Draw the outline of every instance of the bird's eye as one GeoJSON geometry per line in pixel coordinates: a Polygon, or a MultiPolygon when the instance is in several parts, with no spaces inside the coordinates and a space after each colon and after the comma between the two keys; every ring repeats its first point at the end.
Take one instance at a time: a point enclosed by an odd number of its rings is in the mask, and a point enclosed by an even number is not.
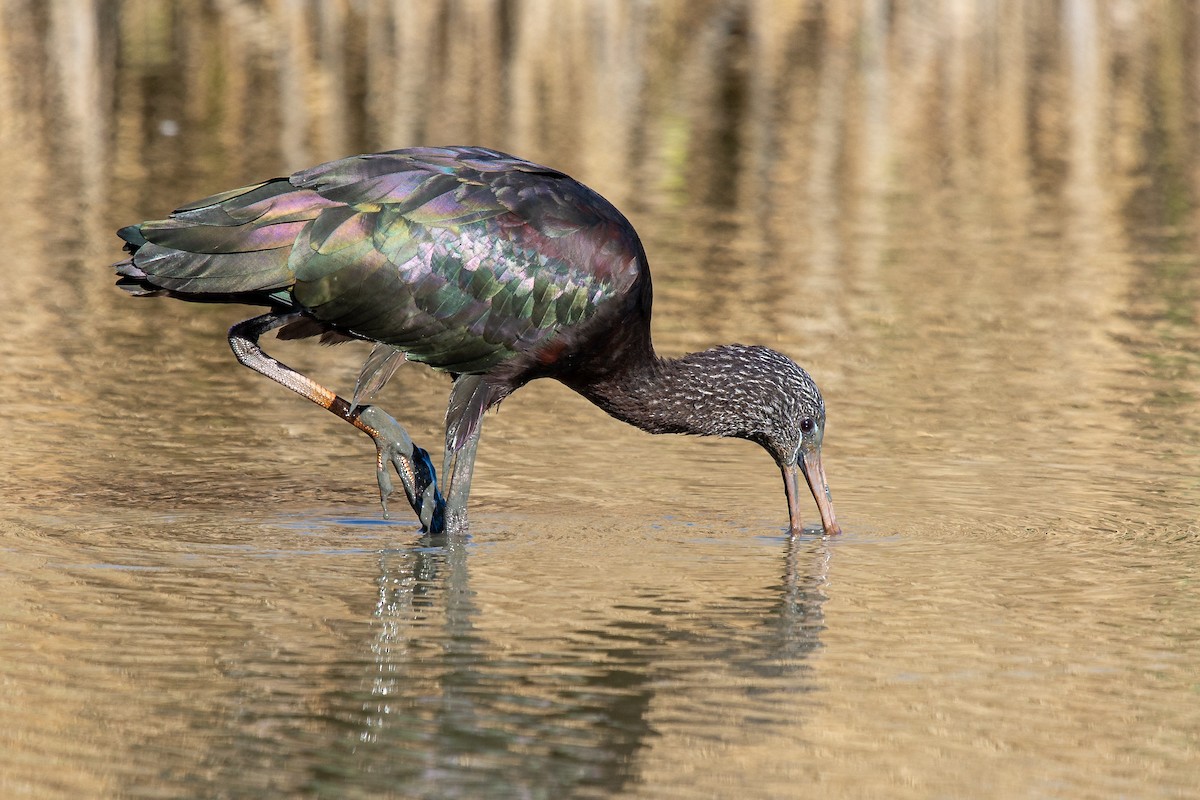
{"type": "Polygon", "coordinates": [[[806,417],[801,420],[800,427],[803,433],[807,434],[812,432],[815,427],[815,421],[811,418],[806,417]]]}

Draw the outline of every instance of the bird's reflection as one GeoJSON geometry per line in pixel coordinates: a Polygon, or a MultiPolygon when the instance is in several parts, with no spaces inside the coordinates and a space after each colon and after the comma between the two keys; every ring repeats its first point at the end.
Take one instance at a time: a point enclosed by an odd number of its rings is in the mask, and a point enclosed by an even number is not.
{"type": "Polygon", "coordinates": [[[824,629],[824,602],[830,562],[830,553],[825,541],[820,538],[805,540],[799,537],[789,537],[786,545],[785,566],[778,589],[779,594],[777,607],[770,618],[771,635],[766,638],[764,652],[777,664],[795,666],[813,650],[820,646],[819,636],[824,629]]]}
{"type": "MultiPolygon", "coordinates": [[[[472,546],[460,535],[382,553],[370,652],[374,663],[355,736],[353,781],[379,780],[379,787],[402,788],[409,796],[486,796],[500,786],[504,796],[566,796],[583,787],[617,792],[637,780],[637,753],[663,731],[656,728],[659,711],[677,719],[671,705],[702,725],[708,710],[700,697],[678,697],[679,686],[703,687],[705,666],[723,661],[737,678],[756,678],[765,691],[806,692],[804,659],[819,643],[829,553],[822,539],[788,539],[780,583],[764,591],[710,601],[711,618],[698,624],[694,605],[685,613],[663,603],[646,622],[628,623],[628,615],[614,614],[611,622],[589,628],[564,622],[559,646],[547,649],[544,638],[523,639],[520,631],[505,633],[505,642],[491,641],[476,628],[482,612],[470,584],[472,546]],[[757,614],[764,622],[747,633],[745,625],[720,623],[757,614]]],[[[746,710],[729,707],[710,720],[718,728],[746,710]]],[[[628,597],[613,602],[628,610],[628,597]]]]}

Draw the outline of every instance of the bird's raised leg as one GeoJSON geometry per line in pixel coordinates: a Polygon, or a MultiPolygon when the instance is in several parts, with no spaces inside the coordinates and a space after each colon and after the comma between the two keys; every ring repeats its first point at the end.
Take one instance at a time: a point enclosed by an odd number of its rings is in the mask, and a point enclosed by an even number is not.
{"type": "Polygon", "coordinates": [[[351,404],[330,390],[266,354],[258,344],[258,339],[265,333],[297,319],[300,313],[269,313],[237,324],[229,330],[229,342],[238,361],[337,415],[371,437],[377,447],[377,477],[385,518],[387,514],[387,499],[394,490],[388,465],[395,469],[400,478],[410,503],[425,530],[440,534],[444,528],[445,502],[437,489],[436,474],[427,452],[414,444],[402,426],[382,410],[370,405],[352,408],[351,404]]]}

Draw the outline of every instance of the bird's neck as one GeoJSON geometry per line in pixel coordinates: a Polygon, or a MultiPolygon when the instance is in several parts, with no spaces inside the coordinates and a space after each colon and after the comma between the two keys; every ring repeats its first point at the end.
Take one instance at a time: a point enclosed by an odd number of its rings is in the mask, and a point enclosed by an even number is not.
{"type": "Polygon", "coordinates": [[[583,383],[569,382],[570,386],[613,417],[651,433],[678,433],[699,435],[742,436],[749,429],[731,390],[722,347],[673,359],[660,358],[649,351],[641,358],[626,362],[600,377],[583,383]]]}

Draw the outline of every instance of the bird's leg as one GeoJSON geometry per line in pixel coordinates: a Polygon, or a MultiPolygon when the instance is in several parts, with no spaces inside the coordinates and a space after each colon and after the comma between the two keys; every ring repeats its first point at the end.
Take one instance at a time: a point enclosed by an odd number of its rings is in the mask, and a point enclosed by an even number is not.
{"type": "Polygon", "coordinates": [[[498,399],[482,374],[457,374],[447,404],[443,478],[447,501],[446,512],[447,523],[454,529],[465,529],[467,524],[467,505],[484,412],[498,399]]]}
{"type": "Polygon", "coordinates": [[[456,451],[453,446],[453,436],[447,432],[442,475],[446,491],[445,498],[445,517],[448,528],[455,529],[466,527],[467,507],[477,448],[481,433],[482,419],[469,438],[456,451]]]}
{"type": "Polygon", "coordinates": [[[406,431],[394,418],[376,406],[360,406],[352,412],[344,399],[336,397],[342,407],[329,409],[365,432],[374,440],[377,450],[377,478],[384,517],[388,517],[387,498],[393,493],[393,485],[388,467],[389,463],[399,475],[407,497],[424,530],[433,534],[440,534],[444,531],[445,502],[438,489],[436,474],[427,451],[413,443],[406,431]]]}
{"type": "Polygon", "coordinates": [[[355,407],[332,391],[266,354],[258,344],[258,339],[265,333],[288,323],[299,317],[300,313],[269,313],[237,324],[229,330],[229,342],[238,361],[337,415],[371,437],[377,447],[377,477],[385,519],[387,515],[387,499],[394,490],[388,467],[393,467],[399,475],[410,503],[425,529],[433,533],[441,533],[444,526],[445,502],[437,489],[436,474],[427,452],[414,444],[404,428],[389,415],[374,406],[355,407]]]}

